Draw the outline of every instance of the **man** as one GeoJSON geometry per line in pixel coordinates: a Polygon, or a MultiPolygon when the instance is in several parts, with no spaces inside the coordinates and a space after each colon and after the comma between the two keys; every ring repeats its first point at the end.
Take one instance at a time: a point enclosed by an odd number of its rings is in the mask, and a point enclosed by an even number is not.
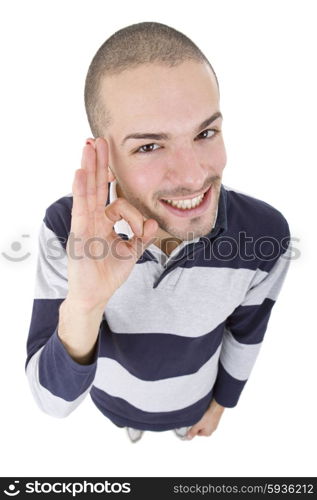
{"type": "Polygon", "coordinates": [[[97,408],[116,425],[127,428],[130,439],[137,442],[144,430],[160,431],[174,430],[179,437],[209,436],[217,427],[224,410],[236,405],[259,352],[272,308],[278,296],[290,262],[289,227],[283,215],[269,204],[223,185],[222,176],[226,162],[217,78],[209,62],[192,41],[174,29],[158,23],[139,23],[118,31],[100,47],[93,59],[86,78],[85,103],[89,122],[94,138],[88,139],[83,151],[81,168],[75,171],[72,193],[57,200],[48,207],[41,227],[35,296],[27,345],[26,371],[34,397],[42,410],[55,417],[65,417],[77,407],[89,393],[97,408]]]}

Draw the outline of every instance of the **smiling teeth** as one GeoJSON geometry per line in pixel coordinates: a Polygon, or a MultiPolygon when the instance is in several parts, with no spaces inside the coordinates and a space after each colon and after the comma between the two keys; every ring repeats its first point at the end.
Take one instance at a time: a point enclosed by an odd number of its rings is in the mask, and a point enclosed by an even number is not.
{"type": "Polygon", "coordinates": [[[177,200],[163,200],[167,203],[168,203],[177,208],[185,210],[187,209],[191,209],[197,206],[201,203],[205,193],[203,193],[203,194],[199,196],[192,199],[177,200]]]}

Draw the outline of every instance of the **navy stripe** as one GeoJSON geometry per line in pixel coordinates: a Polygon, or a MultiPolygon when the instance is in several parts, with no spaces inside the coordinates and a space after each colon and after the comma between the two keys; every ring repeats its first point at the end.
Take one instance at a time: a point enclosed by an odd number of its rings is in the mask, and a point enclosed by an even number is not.
{"type": "Polygon", "coordinates": [[[127,426],[142,430],[163,431],[185,426],[190,426],[199,421],[209,406],[213,396],[213,389],[204,397],[194,404],[186,408],[180,410],[167,412],[157,412],[153,413],[140,410],[121,398],[114,397],[104,392],[93,386],[90,392],[90,395],[94,403],[100,411],[114,423],[120,426],[127,426]]]}
{"type": "Polygon", "coordinates": [[[46,210],[45,215],[43,220],[46,225],[49,229],[55,233],[64,249],[66,250],[67,240],[69,235],[71,224],[71,213],[73,202],[73,196],[65,196],[52,203],[46,210]]]}
{"type": "Polygon", "coordinates": [[[254,344],[262,342],[267,326],[272,308],[276,302],[271,299],[266,298],[261,305],[242,306],[238,306],[232,314],[227,318],[226,325],[230,330],[234,338],[239,342],[245,344],[254,344]]]}
{"type": "Polygon", "coordinates": [[[241,393],[247,381],[248,380],[242,381],[236,379],[230,375],[228,373],[224,368],[219,360],[217,378],[213,388],[214,392],[214,399],[221,405],[225,407],[235,407],[239,399],[241,393]]]}
{"type": "MultiPolygon", "coordinates": [[[[237,242],[244,238],[244,232],[246,237],[252,237],[252,242],[239,246],[241,267],[244,267],[248,254],[256,258],[259,269],[268,272],[271,270],[279,256],[286,252],[290,241],[290,232],[288,223],[282,213],[271,205],[262,200],[257,199],[249,195],[239,193],[229,189],[227,201],[228,219],[228,226],[230,229],[226,236],[230,236],[237,242]],[[244,253],[244,245],[246,249],[244,253]]],[[[231,261],[229,261],[229,267],[231,267],[231,261]]]]}
{"type": "Polygon", "coordinates": [[[27,342],[27,357],[25,365],[25,370],[31,357],[45,344],[48,339],[54,332],[58,324],[59,312],[60,304],[66,299],[62,298],[60,299],[34,299],[33,304],[32,313],[27,342]]]}
{"type": "Polygon", "coordinates": [[[133,375],[143,380],[153,381],[173,377],[181,376],[193,373],[200,369],[211,357],[215,353],[223,338],[224,322],[212,331],[202,336],[196,338],[186,337],[163,333],[121,334],[113,333],[110,329],[105,319],[102,324],[100,343],[100,356],[108,357],[117,361],[127,370],[133,375]]]}
{"type": "Polygon", "coordinates": [[[173,263],[168,265],[165,271],[156,282],[155,288],[163,278],[176,267],[192,268],[193,267],[208,267],[240,269],[249,269],[254,271],[259,269],[268,273],[272,269],[279,257],[285,253],[288,248],[290,241],[290,235],[288,225],[286,221],[279,218],[275,219],[271,219],[276,221],[271,234],[262,230],[255,235],[246,227],[241,229],[241,223],[238,227],[230,226],[230,233],[219,236],[212,240],[205,236],[197,242],[186,245],[177,255],[173,263]]]}
{"type": "Polygon", "coordinates": [[[67,401],[73,401],[89,388],[92,383],[96,372],[97,366],[98,344],[95,350],[93,362],[88,365],[82,365],[76,362],[70,357],[55,331],[53,336],[47,342],[41,353],[39,363],[39,383],[54,395],[62,398],[67,401]]]}

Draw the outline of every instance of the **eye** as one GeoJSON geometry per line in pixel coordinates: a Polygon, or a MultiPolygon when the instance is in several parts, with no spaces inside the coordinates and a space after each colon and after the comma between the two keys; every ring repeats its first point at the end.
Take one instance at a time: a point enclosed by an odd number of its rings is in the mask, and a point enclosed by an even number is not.
{"type": "Polygon", "coordinates": [[[150,143],[152,144],[147,144],[142,146],[135,151],[138,153],[149,153],[160,147],[160,146],[154,143],[150,143]],[[157,146],[156,147],[156,148],[153,147],[157,146]]]}
{"type": "Polygon", "coordinates": [[[196,139],[206,139],[214,137],[219,131],[216,129],[206,129],[199,134],[196,139]]]}

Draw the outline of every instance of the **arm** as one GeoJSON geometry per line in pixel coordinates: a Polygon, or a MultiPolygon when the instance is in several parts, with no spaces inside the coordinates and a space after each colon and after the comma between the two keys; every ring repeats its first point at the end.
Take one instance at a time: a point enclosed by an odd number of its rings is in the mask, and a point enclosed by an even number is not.
{"type": "Polygon", "coordinates": [[[93,346],[79,345],[75,351],[72,345],[71,338],[73,330],[78,331],[80,338],[86,337],[87,331],[92,330],[90,335],[98,338],[98,332],[102,319],[102,311],[93,311],[82,314],[70,308],[66,299],[68,290],[66,252],[53,230],[56,220],[56,206],[48,208],[40,229],[39,240],[39,248],[35,288],[35,295],[27,344],[26,373],[32,394],[41,410],[55,417],[65,417],[75,409],[83,400],[90,390],[96,371],[98,352],[98,341],[93,346]],[[54,238],[54,254],[49,249],[49,242],[54,238]],[[58,259],[51,259],[55,256],[58,250],[58,259]]]}
{"type": "Polygon", "coordinates": [[[127,278],[139,258],[157,230],[157,222],[150,219],[145,222],[141,213],[124,199],[119,198],[106,206],[108,197],[108,146],[104,139],[98,138],[92,147],[89,143],[83,148],[82,167],[75,172],[72,199],[65,197],[48,208],[41,229],[39,255],[34,303],[27,347],[26,371],[33,395],[42,410],[54,416],[65,417],[78,406],[90,390],[96,373],[102,316],[108,300],[127,278]],[[122,218],[130,222],[135,235],[129,240],[125,241],[118,236],[113,227],[115,222],[122,218]],[[100,247],[95,242],[102,242],[108,250],[104,258],[100,258],[100,247]],[[58,254],[50,255],[52,246],[58,254]],[[116,252],[111,251],[112,244],[116,244],[116,252]],[[58,241],[61,236],[63,245],[58,241]]]}
{"type": "Polygon", "coordinates": [[[209,436],[217,429],[219,422],[226,407],[234,407],[237,403],[241,393],[248,379],[260,349],[272,309],[277,299],[289,267],[291,255],[291,248],[289,244],[290,233],[286,219],[282,219],[284,229],[281,233],[286,250],[280,245],[278,254],[272,262],[262,265],[266,270],[258,269],[243,301],[227,319],[226,323],[218,368],[218,373],[214,388],[212,401],[202,418],[187,431],[187,439],[191,439],[196,436],[209,436]]]}
{"type": "Polygon", "coordinates": [[[249,377],[259,352],[272,310],[279,294],[289,268],[291,256],[290,235],[287,221],[282,217],[282,226],[279,240],[280,242],[278,255],[272,261],[262,263],[256,272],[250,287],[243,301],[227,319],[220,356],[218,373],[214,388],[214,400],[224,407],[235,407],[242,391],[249,377]]]}

